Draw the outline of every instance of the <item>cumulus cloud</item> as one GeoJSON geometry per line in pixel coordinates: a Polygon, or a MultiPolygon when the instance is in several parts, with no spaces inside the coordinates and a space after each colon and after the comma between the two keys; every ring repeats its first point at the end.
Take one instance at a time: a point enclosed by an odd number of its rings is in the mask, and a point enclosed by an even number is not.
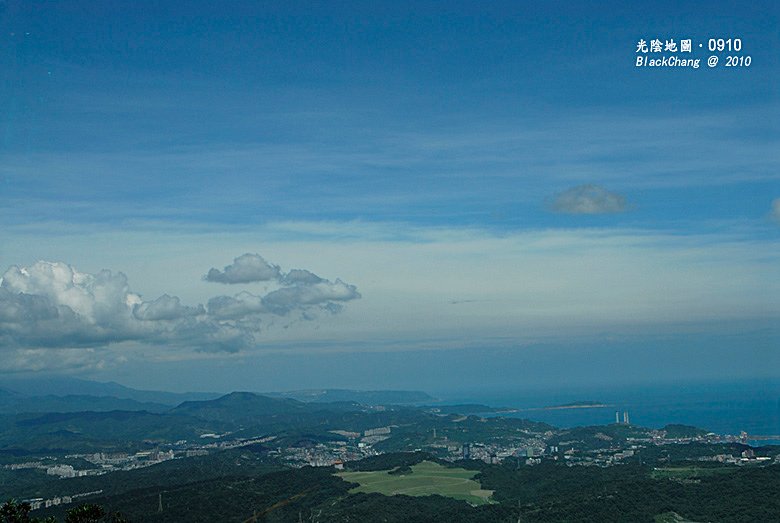
{"type": "Polygon", "coordinates": [[[624,212],[626,208],[625,198],[621,195],[609,191],[598,185],[587,184],[573,187],[556,195],[549,206],[556,212],[574,214],[607,214],[624,212]]]}
{"type": "Polygon", "coordinates": [[[247,253],[235,259],[233,264],[225,267],[224,271],[220,272],[215,269],[209,271],[206,280],[224,283],[228,280],[232,281],[260,281],[260,274],[266,280],[274,279],[280,288],[272,291],[264,296],[260,296],[244,291],[233,296],[218,296],[210,299],[207,305],[207,312],[210,317],[221,320],[239,320],[249,317],[258,317],[262,314],[286,315],[299,310],[303,319],[312,319],[314,310],[323,310],[333,313],[341,312],[344,303],[361,297],[355,286],[347,284],[339,279],[333,282],[304,269],[292,269],[284,274],[277,265],[272,265],[258,255],[247,253]]]}
{"type": "Polygon", "coordinates": [[[326,281],[315,274],[307,270],[299,269],[291,269],[284,277],[284,282],[290,284],[314,284],[326,281]]]}
{"type": "Polygon", "coordinates": [[[210,299],[207,306],[208,314],[213,317],[219,319],[236,319],[251,315],[262,313],[268,311],[263,302],[263,298],[244,291],[232,297],[228,296],[218,296],[210,299]]]}
{"type": "Polygon", "coordinates": [[[334,313],[341,312],[344,303],[362,297],[355,286],[347,284],[338,279],[334,282],[320,278],[307,271],[300,271],[309,275],[291,279],[284,278],[285,286],[270,292],[263,297],[244,291],[234,296],[218,296],[209,300],[207,310],[211,317],[222,320],[237,320],[263,314],[286,315],[298,310],[304,319],[311,319],[313,311],[318,309],[334,313]],[[298,283],[291,284],[291,280],[298,283]]]}
{"type": "Polygon", "coordinates": [[[354,285],[347,284],[338,279],[334,282],[324,280],[313,284],[300,284],[279,289],[269,293],[263,299],[263,303],[272,311],[278,314],[286,314],[295,309],[305,309],[311,306],[318,306],[333,312],[341,311],[340,303],[356,299],[361,297],[354,285]]]}
{"type": "MultiPolygon", "coordinates": [[[[265,315],[287,315],[297,310],[302,318],[311,319],[317,309],[339,313],[343,303],[360,297],[356,287],[339,280],[332,282],[303,269],[295,269],[285,274],[258,255],[246,254],[237,258],[211,281],[230,283],[274,280],[277,288],[262,297],[243,290],[234,296],[215,296],[206,305],[184,305],[179,297],[165,294],[155,299],[146,300],[131,290],[124,273],[103,270],[95,274],[84,273],[65,263],[40,261],[28,267],[11,266],[0,279],[0,348],[8,349],[6,359],[31,368],[26,362],[47,350],[52,354],[68,349],[101,350],[125,342],[194,349],[200,351],[237,351],[256,346],[265,315]]],[[[78,356],[67,358],[71,362],[82,361],[78,356]]]]}
{"type": "Polygon", "coordinates": [[[177,320],[189,316],[196,316],[205,314],[205,310],[201,304],[196,307],[190,307],[182,305],[178,297],[173,297],[166,294],[150,302],[144,302],[134,305],[133,310],[133,315],[136,319],[144,321],[177,320]]]}
{"type": "Polygon", "coordinates": [[[247,345],[253,333],[236,332],[234,326],[224,324],[206,316],[203,306],[192,307],[183,305],[178,297],[166,295],[147,302],[131,291],[125,274],[103,270],[96,274],[84,273],[65,263],[40,261],[29,267],[13,266],[7,270],[0,281],[0,346],[27,350],[102,347],[128,341],[162,345],[186,346],[201,350],[236,350],[247,345]]]}
{"type": "Polygon", "coordinates": [[[132,314],[133,306],[142,302],[141,297],[129,291],[125,275],[104,270],[96,274],[81,273],[67,264],[40,261],[29,267],[12,267],[4,274],[0,283],[0,338],[6,343],[25,346],[88,346],[143,337],[142,329],[136,328],[132,314]]]}
{"type": "Polygon", "coordinates": [[[234,261],[231,265],[225,266],[223,271],[211,267],[204,279],[207,281],[226,284],[237,284],[268,281],[275,281],[281,278],[280,267],[270,264],[261,256],[257,254],[246,253],[234,259],[234,261]]]}
{"type": "Polygon", "coordinates": [[[780,223],[780,198],[777,198],[773,200],[772,205],[771,216],[779,225],[780,223]]]}
{"type": "Polygon", "coordinates": [[[25,320],[32,321],[37,321],[56,318],[58,315],[58,309],[50,303],[45,297],[23,293],[15,294],[4,287],[0,286],[0,323],[9,323],[20,322],[25,320]]]}

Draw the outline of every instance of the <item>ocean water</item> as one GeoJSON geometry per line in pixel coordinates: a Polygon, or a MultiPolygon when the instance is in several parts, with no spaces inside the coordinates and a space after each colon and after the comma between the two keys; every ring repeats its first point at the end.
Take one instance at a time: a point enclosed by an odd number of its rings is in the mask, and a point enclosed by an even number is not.
{"type": "MultiPolygon", "coordinates": [[[[558,427],[566,427],[614,423],[617,411],[622,422],[624,412],[628,412],[632,424],[659,429],[667,424],[676,423],[696,426],[718,434],[738,435],[742,430],[753,436],[780,436],[780,380],[765,379],[752,381],[677,383],[626,386],[552,387],[545,389],[468,390],[441,394],[444,403],[479,403],[497,407],[521,408],[520,412],[500,414],[545,422],[558,427]],[[573,409],[545,410],[540,408],[586,401],[593,401],[610,405],[606,407],[573,409]]],[[[751,440],[751,444],[780,444],[780,437],[772,440],[751,440]]]]}

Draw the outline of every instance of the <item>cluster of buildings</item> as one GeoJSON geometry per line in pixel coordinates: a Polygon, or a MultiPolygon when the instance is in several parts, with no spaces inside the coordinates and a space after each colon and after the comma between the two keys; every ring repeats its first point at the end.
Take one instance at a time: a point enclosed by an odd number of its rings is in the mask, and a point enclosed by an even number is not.
{"type": "Polygon", "coordinates": [[[280,448],[270,452],[269,454],[278,456],[289,466],[298,468],[305,466],[321,467],[326,466],[343,466],[343,462],[354,461],[379,454],[369,446],[358,447],[343,441],[335,441],[326,443],[319,443],[313,446],[280,448]]]}
{"type": "Polygon", "coordinates": [[[353,461],[380,454],[372,446],[377,443],[390,438],[393,427],[387,426],[368,429],[362,432],[342,430],[331,430],[330,432],[348,439],[297,447],[279,448],[269,454],[278,456],[289,465],[294,467],[311,466],[334,466],[338,468],[343,468],[343,463],[347,461],[353,461]]]}
{"type": "Polygon", "coordinates": [[[70,478],[101,474],[106,472],[98,470],[77,470],[72,465],[59,463],[52,464],[47,462],[55,458],[45,458],[40,461],[34,461],[5,465],[4,468],[13,470],[30,469],[39,469],[45,471],[47,475],[56,476],[62,478],[70,478]]]}
{"type": "Polygon", "coordinates": [[[66,478],[81,477],[89,475],[95,475],[94,471],[82,470],[75,470],[72,465],[62,464],[58,464],[60,465],[55,465],[46,469],[47,475],[54,475],[62,478],[66,478]],[[93,474],[88,474],[89,472],[93,472],[93,474]]]}
{"type": "Polygon", "coordinates": [[[91,463],[95,468],[77,468],[68,462],[56,462],[60,460],[55,457],[44,457],[37,461],[33,461],[4,465],[4,468],[13,470],[26,469],[37,469],[44,470],[47,475],[56,476],[60,478],[70,478],[101,475],[118,470],[129,470],[146,467],[175,458],[175,452],[171,449],[165,450],[155,449],[157,450],[141,451],[132,454],[128,453],[104,453],[72,454],[64,456],[64,460],[73,462],[82,460],[91,463]]]}
{"type": "Polygon", "coordinates": [[[526,458],[527,464],[537,464],[539,456],[550,452],[542,439],[533,438],[524,440],[504,443],[483,443],[477,442],[447,447],[448,455],[444,458],[452,461],[463,459],[480,460],[490,464],[497,464],[510,457],[517,458],[526,458]]]}
{"type": "Polygon", "coordinates": [[[626,449],[607,448],[582,451],[571,448],[563,452],[563,458],[569,466],[595,466],[606,467],[616,465],[624,462],[635,455],[638,449],[642,448],[642,445],[632,445],[626,449]]]}
{"type": "MultiPolygon", "coordinates": [[[[721,454],[710,457],[702,457],[698,459],[701,461],[712,461],[734,465],[747,465],[763,463],[766,464],[772,460],[772,458],[765,456],[756,456],[754,451],[751,449],[747,449],[742,452],[740,456],[735,456],[731,454],[721,454]]],[[[780,454],[774,458],[775,463],[780,463],[780,454]]]]}

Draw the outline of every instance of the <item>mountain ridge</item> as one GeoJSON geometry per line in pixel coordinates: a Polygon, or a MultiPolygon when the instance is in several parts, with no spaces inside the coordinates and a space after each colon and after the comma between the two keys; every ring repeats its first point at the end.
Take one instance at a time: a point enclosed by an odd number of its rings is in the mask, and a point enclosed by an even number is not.
{"type": "Polygon", "coordinates": [[[66,376],[22,377],[16,377],[2,376],[0,380],[0,388],[10,392],[29,397],[52,396],[78,396],[111,397],[121,399],[128,399],[143,403],[154,403],[175,406],[184,401],[210,399],[221,396],[218,392],[187,392],[183,393],[137,389],[125,386],[113,381],[101,382],[66,376]]]}

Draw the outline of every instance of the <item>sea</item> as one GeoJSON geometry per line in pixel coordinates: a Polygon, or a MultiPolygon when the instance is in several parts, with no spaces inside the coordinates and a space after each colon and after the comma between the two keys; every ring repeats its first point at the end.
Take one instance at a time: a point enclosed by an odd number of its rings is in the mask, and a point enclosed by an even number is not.
{"type": "Polygon", "coordinates": [[[542,421],[560,428],[615,423],[617,417],[622,422],[626,412],[631,424],[652,428],[661,428],[668,424],[682,424],[695,426],[722,435],[738,435],[743,431],[748,434],[748,442],[755,446],[780,443],[780,379],[692,382],[670,382],[655,384],[629,385],[550,386],[533,388],[512,387],[441,392],[442,404],[478,403],[494,407],[505,407],[518,410],[499,415],[542,421]],[[604,406],[581,408],[549,409],[552,407],[593,402],[604,406]]]}

